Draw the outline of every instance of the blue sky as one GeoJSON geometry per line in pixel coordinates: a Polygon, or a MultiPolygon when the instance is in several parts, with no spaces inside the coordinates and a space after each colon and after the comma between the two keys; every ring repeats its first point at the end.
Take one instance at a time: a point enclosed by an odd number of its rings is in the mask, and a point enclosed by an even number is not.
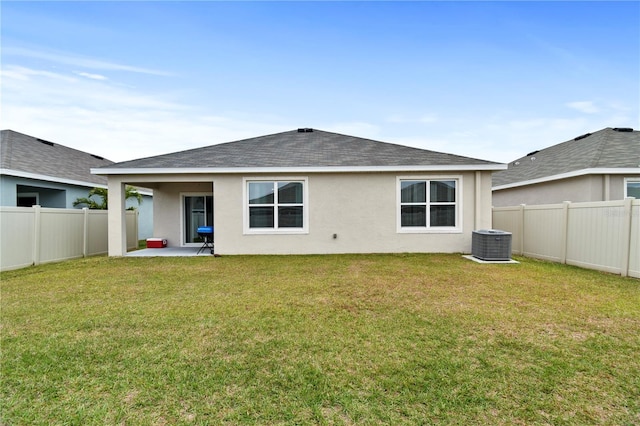
{"type": "Polygon", "coordinates": [[[79,2],[1,2],[1,128],[13,130],[120,161],[307,127],[507,163],[527,153],[606,127],[640,127],[640,2],[623,2],[506,2],[367,2],[361,1],[291,2],[79,2]]]}

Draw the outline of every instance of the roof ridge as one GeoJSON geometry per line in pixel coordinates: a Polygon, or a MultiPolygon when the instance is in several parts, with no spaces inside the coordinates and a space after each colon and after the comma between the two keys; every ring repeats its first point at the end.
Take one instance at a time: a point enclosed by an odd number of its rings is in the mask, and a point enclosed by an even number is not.
{"type": "Polygon", "coordinates": [[[612,128],[606,128],[596,133],[601,133],[599,139],[599,144],[595,155],[590,165],[592,168],[596,167],[600,162],[603,153],[610,134],[610,133],[606,131],[612,128]]]}

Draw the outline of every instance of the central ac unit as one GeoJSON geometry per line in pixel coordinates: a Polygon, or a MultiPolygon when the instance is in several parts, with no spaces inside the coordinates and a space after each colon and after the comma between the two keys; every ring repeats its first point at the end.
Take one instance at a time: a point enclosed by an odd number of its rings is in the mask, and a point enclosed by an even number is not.
{"type": "Polygon", "coordinates": [[[487,261],[509,261],[511,256],[511,244],[512,234],[506,231],[492,230],[481,230],[473,231],[472,238],[472,255],[476,258],[487,261]]]}

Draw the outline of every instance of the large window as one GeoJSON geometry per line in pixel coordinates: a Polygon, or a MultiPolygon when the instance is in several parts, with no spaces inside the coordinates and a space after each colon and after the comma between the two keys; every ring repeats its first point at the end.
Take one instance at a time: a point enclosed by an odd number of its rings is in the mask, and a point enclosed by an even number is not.
{"type": "Polygon", "coordinates": [[[625,197],[633,197],[640,200],[640,178],[628,178],[624,180],[626,184],[625,189],[625,197]]]}
{"type": "Polygon", "coordinates": [[[399,179],[399,227],[401,231],[446,231],[457,230],[459,223],[458,179],[399,179]]]}
{"type": "Polygon", "coordinates": [[[305,232],[307,228],[307,215],[305,197],[305,180],[289,180],[285,181],[275,180],[266,181],[246,180],[246,216],[245,225],[246,231],[250,233],[271,232],[292,233],[305,232]]]}

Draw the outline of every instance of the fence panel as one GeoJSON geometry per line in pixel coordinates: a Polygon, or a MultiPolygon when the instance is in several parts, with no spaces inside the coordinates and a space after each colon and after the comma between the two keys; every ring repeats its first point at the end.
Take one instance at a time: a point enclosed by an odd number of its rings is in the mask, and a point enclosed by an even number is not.
{"type": "Polygon", "coordinates": [[[523,206],[519,206],[517,207],[497,207],[493,209],[493,223],[495,228],[512,233],[512,253],[523,255],[522,242],[523,244],[522,235],[522,226],[523,206]]]}
{"type": "Polygon", "coordinates": [[[493,209],[493,228],[512,232],[512,245],[514,253],[594,269],[640,278],[640,200],[627,199],[617,201],[582,203],[567,203],[550,205],[503,207],[493,209]]]}
{"type": "Polygon", "coordinates": [[[45,263],[81,257],[83,256],[84,234],[84,216],[85,214],[83,210],[77,210],[50,208],[41,208],[40,224],[39,229],[39,252],[37,255],[36,263],[45,263]]]}
{"type": "MultiPolygon", "coordinates": [[[[0,270],[18,269],[36,264],[63,260],[98,254],[108,253],[108,224],[107,211],[45,208],[35,207],[0,207],[0,270]]],[[[127,249],[137,249],[138,215],[137,211],[126,211],[127,249]]]]}
{"type": "Polygon", "coordinates": [[[88,228],[87,243],[87,256],[93,255],[104,254],[108,252],[108,211],[95,211],[94,214],[90,214],[88,217],[88,223],[87,230],[88,228]]]}
{"type": "Polygon", "coordinates": [[[524,213],[523,235],[524,245],[523,255],[557,262],[562,260],[563,256],[563,243],[561,235],[564,233],[564,224],[563,220],[564,210],[564,205],[543,205],[539,206],[526,206],[524,213]]]}
{"type": "Polygon", "coordinates": [[[625,218],[623,202],[600,202],[598,203],[586,203],[572,204],[569,208],[566,263],[614,273],[621,273],[624,240],[628,242],[628,236],[623,235],[625,218]]]}
{"type": "Polygon", "coordinates": [[[126,246],[129,250],[138,248],[138,218],[139,212],[136,210],[129,210],[125,212],[126,216],[125,218],[126,234],[126,246]]]}
{"type": "Polygon", "coordinates": [[[33,208],[23,207],[2,207],[0,210],[0,270],[16,269],[32,265],[34,261],[34,248],[33,244],[35,232],[35,212],[33,208]]]}

